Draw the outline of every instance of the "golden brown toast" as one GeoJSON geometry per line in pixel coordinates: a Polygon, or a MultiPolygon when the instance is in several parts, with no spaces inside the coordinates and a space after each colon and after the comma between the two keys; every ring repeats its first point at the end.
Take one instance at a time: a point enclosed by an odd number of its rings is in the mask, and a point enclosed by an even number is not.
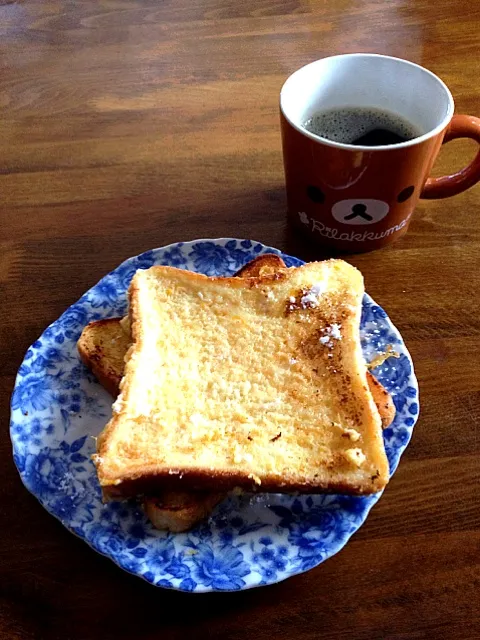
{"type": "MultiPolygon", "coordinates": [[[[125,355],[131,341],[128,324],[121,324],[121,318],[114,318],[90,323],[86,326],[78,343],[78,348],[83,361],[92,371],[100,382],[114,397],[118,396],[120,381],[123,376],[125,355]]],[[[157,528],[177,532],[189,530],[198,522],[209,515],[209,511],[226,495],[217,493],[211,494],[191,492],[162,491],[158,497],[146,497],[142,502],[148,517],[157,528]]],[[[243,267],[235,276],[242,277],[257,277],[285,269],[286,265],[281,258],[273,254],[266,254],[256,258],[243,267]]],[[[368,370],[367,377],[371,393],[378,408],[384,427],[388,426],[394,418],[395,410],[391,396],[368,370]]]]}
{"type": "Polygon", "coordinates": [[[388,481],[388,465],[384,449],[379,413],[369,391],[359,335],[360,312],[364,290],[361,273],[342,260],[330,260],[255,278],[212,278],[169,267],[154,267],[136,273],[129,289],[132,345],[128,351],[120,395],[113,407],[113,417],[98,438],[95,460],[98,477],[106,499],[156,492],[157,488],[213,489],[238,487],[271,491],[330,491],[364,495],[381,490],[388,481]]]}

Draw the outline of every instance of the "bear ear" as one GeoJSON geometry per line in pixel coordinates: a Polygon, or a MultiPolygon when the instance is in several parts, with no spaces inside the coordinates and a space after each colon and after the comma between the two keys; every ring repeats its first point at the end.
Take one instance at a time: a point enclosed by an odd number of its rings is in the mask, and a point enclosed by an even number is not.
{"type": "Polygon", "coordinates": [[[412,195],[415,189],[413,185],[411,185],[401,191],[397,198],[397,202],[402,203],[409,199],[412,195]]]}
{"type": "Polygon", "coordinates": [[[311,185],[307,187],[307,195],[309,199],[316,203],[323,204],[325,200],[325,195],[320,188],[311,185]]]}

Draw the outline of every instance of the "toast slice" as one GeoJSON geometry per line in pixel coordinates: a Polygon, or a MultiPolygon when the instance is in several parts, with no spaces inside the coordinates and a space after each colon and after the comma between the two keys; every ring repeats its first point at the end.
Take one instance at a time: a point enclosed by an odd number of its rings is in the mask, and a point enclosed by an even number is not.
{"type": "Polygon", "coordinates": [[[383,445],[380,416],[368,388],[359,335],[363,280],[359,271],[341,260],[330,260],[255,278],[211,278],[169,267],[153,267],[135,274],[129,290],[133,343],[127,355],[121,394],[113,407],[114,415],[98,439],[94,459],[105,499],[147,494],[168,487],[202,490],[240,487],[250,490],[261,487],[263,491],[331,491],[365,495],[382,489],[388,481],[388,465],[383,445]]]}
{"type": "MultiPolygon", "coordinates": [[[[78,343],[79,352],[83,361],[92,371],[100,382],[114,397],[118,396],[120,383],[124,370],[124,358],[131,341],[129,324],[118,317],[94,322],[86,326],[78,343]]],[[[188,531],[198,522],[208,516],[213,507],[226,496],[222,493],[211,493],[176,491],[161,491],[157,497],[144,497],[143,502],[144,510],[155,527],[176,532],[188,531]]],[[[255,277],[274,273],[287,267],[279,256],[272,254],[265,254],[256,258],[243,267],[236,275],[240,277],[255,277]]],[[[395,414],[395,409],[391,396],[368,370],[367,378],[372,395],[380,414],[384,428],[392,422],[395,414]]]]}

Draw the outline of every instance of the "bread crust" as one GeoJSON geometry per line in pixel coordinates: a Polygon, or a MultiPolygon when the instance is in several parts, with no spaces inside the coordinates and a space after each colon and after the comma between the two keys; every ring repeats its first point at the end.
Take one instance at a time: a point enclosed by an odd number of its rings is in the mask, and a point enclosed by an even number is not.
{"type": "MultiPolygon", "coordinates": [[[[108,349],[103,342],[102,335],[110,336],[111,334],[115,335],[117,340],[127,341],[120,324],[121,318],[110,318],[89,323],[82,332],[77,344],[78,351],[82,361],[92,372],[101,384],[112,396],[116,397],[118,393],[121,380],[123,373],[123,368],[120,370],[117,363],[111,359],[112,346],[108,349]]],[[[121,353],[127,353],[121,344],[115,343],[115,349],[121,353]]]]}
{"type": "Polygon", "coordinates": [[[281,257],[275,254],[265,254],[260,256],[259,256],[245,265],[236,272],[234,277],[246,278],[259,277],[267,275],[273,275],[287,268],[285,263],[281,257]]]}
{"type": "Polygon", "coordinates": [[[350,495],[369,495],[383,489],[386,484],[385,478],[375,474],[371,476],[371,483],[367,486],[363,483],[356,486],[339,481],[298,483],[292,482],[285,483],[282,476],[273,474],[263,479],[260,485],[253,477],[245,473],[236,473],[213,471],[206,472],[202,469],[151,469],[144,467],[142,471],[125,478],[118,485],[110,484],[102,486],[104,499],[108,501],[135,497],[140,495],[153,496],[166,489],[181,491],[206,491],[223,490],[227,492],[238,487],[248,492],[277,493],[322,493],[333,494],[340,493],[350,495]]]}

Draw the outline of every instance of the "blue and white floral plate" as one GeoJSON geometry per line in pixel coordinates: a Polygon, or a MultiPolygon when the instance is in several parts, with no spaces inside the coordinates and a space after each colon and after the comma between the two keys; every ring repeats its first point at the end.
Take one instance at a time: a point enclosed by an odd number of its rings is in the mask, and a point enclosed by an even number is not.
{"type": "MultiPolygon", "coordinates": [[[[12,399],[11,434],[15,462],[25,485],[49,512],[96,550],[110,558],[122,568],[158,586],[196,592],[240,590],[274,583],[312,568],[339,551],[362,524],[380,496],[354,497],[335,495],[296,496],[272,494],[231,497],[218,506],[209,520],[189,533],[172,534],[155,530],[135,504],[121,503],[103,504],[93,465],[90,458],[95,449],[95,438],[110,417],[112,399],[80,361],[77,353],[76,342],[84,326],[90,321],[124,314],[126,310],[126,290],[135,270],[158,264],[175,266],[211,275],[230,275],[256,256],[268,252],[279,254],[289,266],[301,265],[302,261],[250,240],[218,239],[176,244],[147,252],[126,261],[99,282],[52,324],[28,350],[18,373],[12,399]]],[[[394,423],[383,434],[392,474],[410,438],[418,412],[418,389],[410,357],[400,335],[381,308],[365,294],[361,327],[364,352],[367,360],[390,344],[401,354],[399,359],[391,358],[374,372],[393,396],[397,412],[394,423]]]]}

